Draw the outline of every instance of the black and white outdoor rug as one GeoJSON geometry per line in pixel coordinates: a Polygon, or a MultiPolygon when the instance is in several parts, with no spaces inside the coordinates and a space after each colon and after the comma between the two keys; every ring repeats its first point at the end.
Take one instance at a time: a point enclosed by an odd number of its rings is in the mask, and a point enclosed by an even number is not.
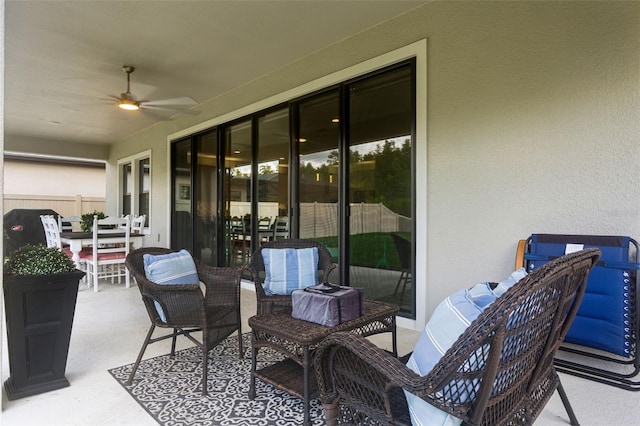
{"type": "MultiPolygon", "coordinates": [[[[180,351],[172,358],[168,354],[142,361],[131,386],[125,385],[134,364],[109,369],[110,373],[147,412],[161,425],[172,426],[188,425],[287,426],[301,425],[303,421],[303,401],[256,378],[256,397],[252,401],[248,397],[251,364],[250,353],[250,333],[242,336],[246,355],[242,360],[238,356],[237,335],[233,335],[209,352],[208,397],[202,397],[200,385],[202,374],[200,349],[194,347],[180,351]]],[[[282,355],[268,349],[260,349],[258,357],[258,368],[282,359],[282,355]]],[[[310,412],[313,425],[324,425],[324,416],[319,399],[312,399],[310,412]]]]}

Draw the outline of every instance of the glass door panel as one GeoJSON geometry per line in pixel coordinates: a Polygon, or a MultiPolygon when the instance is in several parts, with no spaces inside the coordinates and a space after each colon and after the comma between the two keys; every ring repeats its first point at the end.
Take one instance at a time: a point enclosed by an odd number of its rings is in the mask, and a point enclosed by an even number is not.
{"type": "Polygon", "coordinates": [[[245,264],[250,253],[251,247],[250,242],[252,189],[251,185],[252,171],[252,130],[251,121],[247,120],[230,126],[225,130],[225,213],[226,220],[225,227],[225,240],[226,262],[228,266],[241,266],[245,264]]]}
{"type": "Polygon", "coordinates": [[[265,115],[258,118],[258,237],[254,251],[260,243],[276,238],[287,238],[289,229],[282,223],[288,223],[288,215],[289,209],[288,190],[289,150],[290,143],[289,130],[289,113],[287,107],[265,115]]]}
{"type": "Polygon", "coordinates": [[[191,210],[191,150],[192,144],[190,139],[179,141],[172,145],[173,173],[172,186],[173,200],[171,236],[171,249],[180,249],[184,248],[192,252],[193,248],[193,234],[191,210]]]}
{"type": "MultiPolygon", "coordinates": [[[[339,244],[338,231],[339,167],[340,111],[339,92],[335,90],[300,102],[298,106],[298,122],[297,145],[299,156],[298,174],[299,222],[299,237],[316,240],[328,248],[335,262],[338,262],[339,244]]],[[[332,282],[339,283],[338,273],[332,273],[332,282]]]]}
{"type": "Polygon", "coordinates": [[[196,152],[197,158],[194,193],[195,209],[194,255],[207,264],[217,266],[216,230],[217,194],[217,133],[215,130],[199,136],[196,142],[196,152]]]}
{"type": "Polygon", "coordinates": [[[349,231],[349,285],[356,287],[364,287],[368,298],[389,301],[400,305],[403,311],[414,312],[411,258],[413,259],[412,154],[413,105],[411,67],[407,66],[394,71],[362,80],[349,86],[349,188],[348,193],[350,204],[349,231]]]}

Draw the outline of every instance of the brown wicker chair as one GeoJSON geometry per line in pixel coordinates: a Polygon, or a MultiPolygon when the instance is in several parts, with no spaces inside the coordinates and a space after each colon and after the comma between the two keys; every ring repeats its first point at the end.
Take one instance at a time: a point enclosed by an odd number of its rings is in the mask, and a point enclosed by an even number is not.
{"type": "Polygon", "coordinates": [[[202,395],[207,395],[207,362],[208,352],[220,342],[237,330],[238,334],[239,355],[243,358],[243,351],[240,314],[240,286],[241,268],[211,267],[194,258],[200,281],[207,287],[204,295],[199,284],[160,285],[150,281],[146,277],[144,269],[143,256],[146,253],[157,255],[167,254],[175,251],[164,248],[141,248],[131,252],[128,256],[125,264],[136,282],[151,321],[151,325],[126,385],[131,384],[139,364],[148,345],[172,337],[171,356],[174,356],[177,336],[184,335],[202,349],[203,374],[202,379],[202,395]],[[172,333],[154,338],[151,337],[156,327],[172,329],[172,333]],[[161,319],[155,306],[156,301],[160,304],[167,320],[161,319]],[[202,341],[199,341],[190,334],[202,331],[202,341]]]}
{"type": "Polygon", "coordinates": [[[262,249],[267,248],[295,248],[293,249],[316,247],[318,248],[318,283],[327,281],[330,273],[337,266],[333,262],[330,254],[326,247],[315,241],[303,239],[282,239],[270,241],[264,244],[252,255],[251,261],[246,268],[251,274],[254,283],[256,288],[257,306],[257,314],[261,314],[279,311],[291,310],[291,296],[287,295],[267,295],[264,290],[263,284],[265,276],[265,267],[262,255],[262,249]]]}
{"type": "Polygon", "coordinates": [[[556,259],[524,278],[490,306],[471,324],[427,375],[423,377],[413,372],[401,361],[362,338],[351,333],[336,333],[326,338],[316,351],[315,368],[328,425],[342,424],[375,425],[411,425],[404,389],[436,407],[461,419],[464,425],[531,425],[557,388],[573,426],[578,424],[553,365],[553,358],[573,319],[584,294],[587,275],[600,256],[599,249],[588,249],[556,259]]]}

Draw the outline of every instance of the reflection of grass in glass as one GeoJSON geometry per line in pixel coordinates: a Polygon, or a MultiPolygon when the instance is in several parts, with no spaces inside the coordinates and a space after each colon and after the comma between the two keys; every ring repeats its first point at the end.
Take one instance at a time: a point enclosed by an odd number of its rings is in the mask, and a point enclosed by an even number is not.
{"type": "MultiPolygon", "coordinates": [[[[351,265],[394,270],[400,270],[401,266],[397,250],[392,239],[388,233],[364,233],[350,236],[350,261],[351,265]]],[[[337,236],[313,238],[329,249],[332,254],[334,262],[338,262],[337,255],[337,236]]],[[[408,240],[412,239],[410,233],[406,232],[398,232],[397,234],[408,240]]]]}

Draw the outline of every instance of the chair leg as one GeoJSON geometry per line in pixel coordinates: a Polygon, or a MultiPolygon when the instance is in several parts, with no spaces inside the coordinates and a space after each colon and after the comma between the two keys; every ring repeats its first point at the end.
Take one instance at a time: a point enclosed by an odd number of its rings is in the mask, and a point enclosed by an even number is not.
{"type": "Polygon", "coordinates": [[[172,342],[170,355],[172,358],[175,354],[176,342],[178,333],[178,329],[174,328],[173,331],[172,342]]]}
{"type": "Polygon", "coordinates": [[[207,375],[208,365],[208,341],[206,337],[206,331],[203,331],[202,353],[202,363],[203,363],[202,367],[203,371],[202,378],[202,397],[207,397],[207,390],[208,386],[207,383],[208,379],[207,375]]]}
{"type": "Polygon", "coordinates": [[[131,385],[134,376],[138,368],[145,351],[148,345],[152,335],[155,328],[155,324],[152,324],[147,334],[144,342],[134,365],[134,366],[126,383],[127,386],[131,385]]]}
{"type": "Polygon", "coordinates": [[[580,425],[571,406],[565,391],[564,390],[562,385],[559,381],[558,385],[557,390],[560,397],[566,410],[570,420],[570,424],[573,426],[580,426],[580,425]]]}
{"type": "Polygon", "coordinates": [[[236,323],[238,326],[237,332],[238,334],[239,354],[240,359],[244,358],[243,345],[242,337],[241,324],[241,319],[239,310],[238,308],[237,314],[236,323]]]}
{"type": "Polygon", "coordinates": [[[92,277],[93,282],[94,292],[98,292],[98,278],[99,280],[98,266],[94,266],[92,270],[93,272],[93,279],[92,277]]]}

